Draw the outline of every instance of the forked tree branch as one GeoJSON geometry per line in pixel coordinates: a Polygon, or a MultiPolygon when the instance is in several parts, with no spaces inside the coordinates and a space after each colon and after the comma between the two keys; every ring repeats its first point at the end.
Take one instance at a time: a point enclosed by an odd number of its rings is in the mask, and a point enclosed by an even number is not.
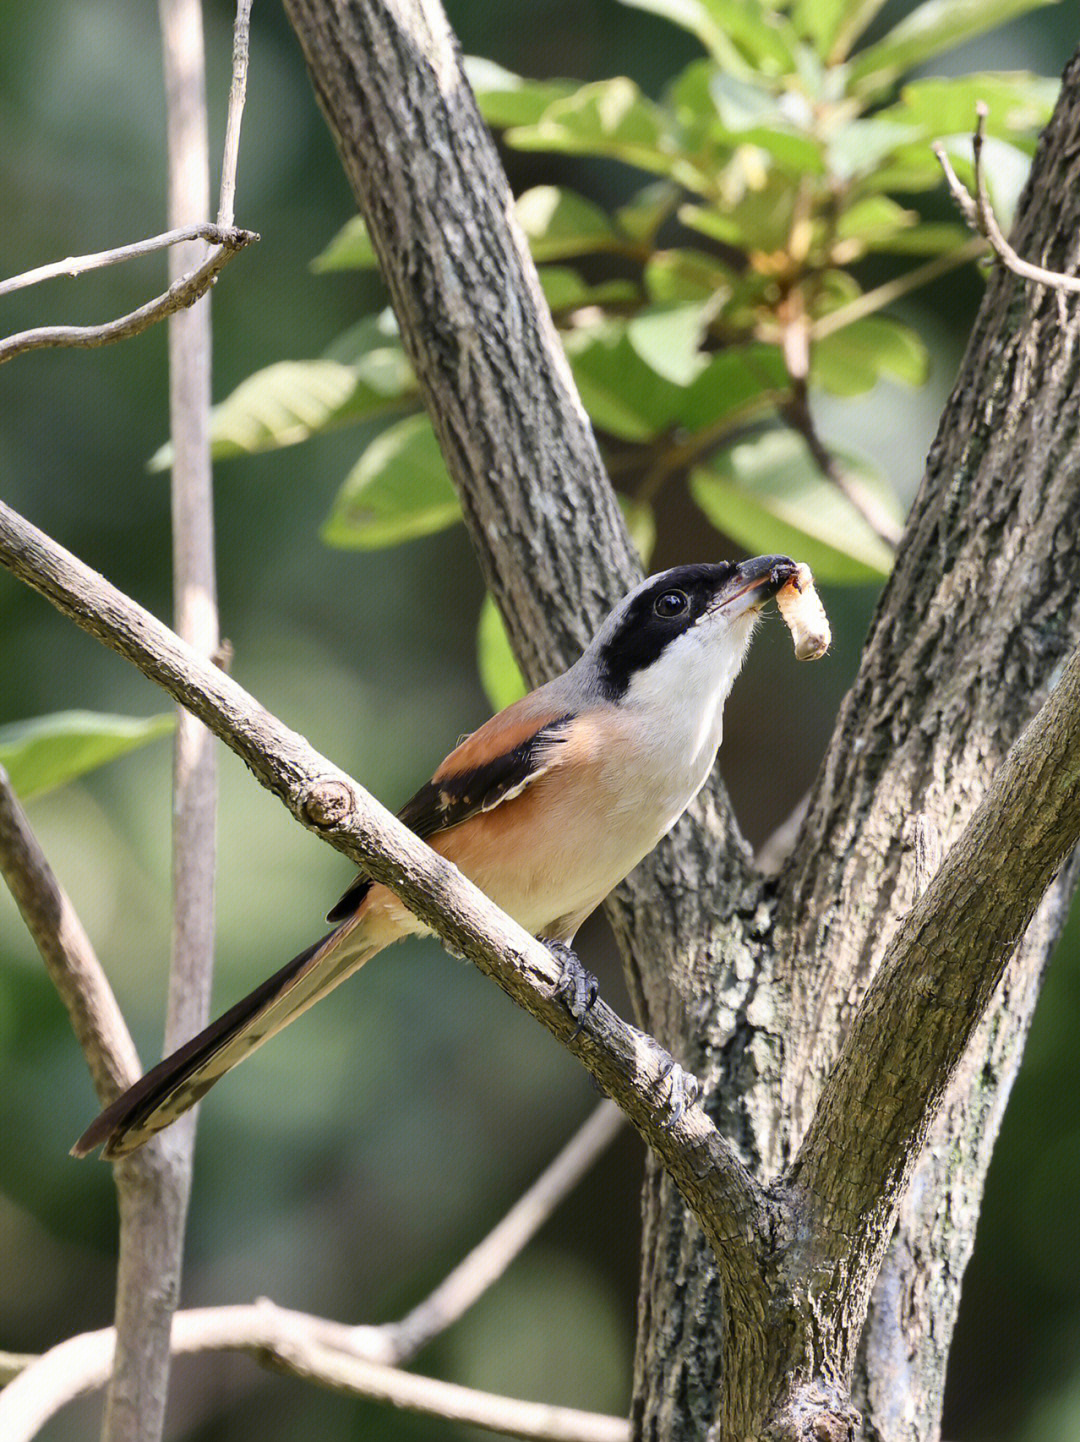
{"type": "Polygon", "coordinates": [[[589,1014],[580,1033],[556,993],[560,970],[551,954],[357,784],[266,711],[232,679],[198,656],[164,625],[11,510],[0,503],[0,562],[44,595],[71,619],[127,658],[196,715],[246,762],[258,779],[287,805],[296,818],[393,890],[453,951],[470,959],[575,1054],[619,1106],[668,1168],[748,1305],[761,1304],[763,1280],[757,1261],[757,1236],[769,1223],[762,1189],[698,1104],[675,1116],[665,1104],[672,1060],[652,1038],[625,1023],[600,1001],[589,1014]]]}
{"type": "Polygon", "coordinates": [[[1080,839],[1080,654],[1077,650],[1067,664],[1056,687],[999,767],[972,819],[902,923],[854,1019],[792,1170],[789,1187],[808,1284],[815,1288],[816,1311],[836,1336],[845,1335],[839,1365],[850,1367],[866,1305],[903,1191],[941,1097],[1044,893],[1080,839]]]}
{"type": "MultiPolygon", "coordinates": [[[[223,268],[238,252],[260,238],[256,233],[232,227],[226,232],[218,232],[221,236],[218,246],[205,261],[170,285],[168,290],[142,306],[116,319],[97,326],[46,326],[23,331],[0,340],[0,365],[32,350],[60,347],[92,348],[135,336],[166,317],[192,305],[208,291],[223,268]]],[[[113,252],[117,259],[127,259],[126,255],[113,252]]]]}

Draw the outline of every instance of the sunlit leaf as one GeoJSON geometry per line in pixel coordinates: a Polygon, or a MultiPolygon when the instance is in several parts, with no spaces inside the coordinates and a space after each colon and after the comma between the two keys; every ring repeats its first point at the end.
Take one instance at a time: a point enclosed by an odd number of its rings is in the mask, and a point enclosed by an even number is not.
{"type": "Polygon", "coordinates": [[[632,166],[670,176],[693,190],[709,189],[709,181],[680,146],[671,118],[656,104],[643,95],[635,83],[624,76],[585,85],[570,96],[549,106],[535,124],[511,128],[504,136],[508,144],[522,150],[543,150],[614,158],[632,166]]]}
{"type": "Polygon", "coordinates": [[[582,400],[597,428],[621,439],[632,441],[648,440],[668,428],[678,415],[684,394],[680,388],[658,375],[632,346],[622,326],[610,324],[588,331],[572,332],[563,338],[582,400]]]}
{"type": "MultiPolygon", "coordinates": [[[[363,319],[335,340],[320,359],[278,362],[249,376],[211,412],[211,445],[215,460],[289,446],[326,431],[413,407],[418,400],[415,378],[399,342],[392,319],[386,312],[363,319]]],[[[172,449],[169,442],[151,457],[150,470],[161,470],[171,465],[172,449]]]]}
{"type": "Polygon", "coordinates": [[[796,174],[824,172],[824,145],[813,132],[815,120],[813,107],[801,90],[784,90],[755,75],[746,78],[722,71],[706,60],[687,66],[667,94],[684,131],[695,138],[699,147],[706,142],[718,150],[719,155],[752,146],[764,152],[764,164],[775,163],[796,174]]]}
{"type": "Polygon", "coordinates": [[[656,374],[680,386],[688,386],[707,366],[708,358],[700,349],[704,334],[707,311],[700,301],[674,301],[642,309],[627,325],[627,336],[634,349],[656,374]]]}
{"type": "Polygon", "coordinates": [[[317,273],[333,272],[354,269],[367,269],[376,268],[378,263],[365,222],[359,214],[350,219],[337,233],[322,252],[311,261],[311,269],[317,273]]]}
{"type": "Polygon", "coordinates": [[[731,283],[732,274],[717,257],[706,252],[688,249],[656,251],[647,262],[644,273],[645,284],[651,298],[657,302],[708,300],[731,283]]]}
{"type": "Polygon", "coordinates": [[[760,186],[746,190],[742,196],[723,210],[689,203],[679,208],[678,217],[686,226],[721,242],[746,250],[756,250],[767,253],[781,251],[789,242],[798,190],[787,177],[770,171],[760,186]]]}
{"type": "Polygon", "coordinates": [[[369,444],[340,489],[321,534],[328,545],[345,548],[372,549],[393,545],[442,530],[460,520],[460,507],[428,417],[418,414],[392,425],[369,444]]]}
{"type": "Polygon", "coordinates": [[[674,213],[681,197],[680,188],[668,181],[657,180],[639,190],[628,204],[621,207],[615,212],[615,217],[622,232],[633,241],[648,243],[652,241],[663,222],[674,213]]]}
{"type": "Polygon", "coordinates": [[[919,212],[902,207],[892,198],[882,195],[869,195],[854,203],[841,214],[835,226],[833,259],[847,265],[868,251],[916,255],[935,255],[955,250],[970,238],[970,231],[959,222],[920,222],[919,212]]]}
{"type": "Polygon", "coordinates": [[[176,720],[172,714],[138,718],[81,711],[65,711],[0,726],[0,764],[7,772],[16,793],[25,799],[62,785],[172,731],[176,720]]]}
{"type": "Polygon", "coordinates": [[[891,85],[899,76],[928,59],[1028,11],[1045,6],[1051,0],[927,0],[903,19],[886,36],[853,57],[852,72],[858,89],[865,94],[875,93],[891,85]]]}
{"type": "Polygon", "coordinates": [[[573,191],[550,185],[529,189],[519,197],[515,205],[517,218],[526,234],[534,259],[539,262],[571,258],[605,249],[615,240],[617,234],[609,218],[600,208],[573,191]]]}
{"type": "Polygon", "coordinates": [[[936,78],[915,81],[903,86],[898,102],[879,113],[879,117],[907,124],[918,124],[928,138],[971,133],[975,126],[976,104],[981,101],[987,105],[986,133],[1010,140],[1023,133],[1035,134],[1048,123],[1060,89],[1059,80],[1023,72],[989,72],[944,79],[936,78]]]}
{"type": "Polygon", "coordinates": [[[870,251],[917,256],[932,256],[955,251],[971,239],[971,231],[961,223],[939,222],[926,222],[891,235],[883,235],[867,242],[866,249],[870,251]]]}
{"type": "Polygon", "coordinates": [[[620,0],[626,6],[660,15],[694,34],[719,61],[730,69],[747,68],[744,62],[773,74],[786,73],[794,68],[791,55],[798,39],[789,21],[776,9],[761,4],[759,0],[620,0]]]}
{"type": "Polygon", "coordinates": [[[831,139],[827,149],[827,161],[830,172],[840,180],[849,181],[859,176],[874,172],[886,158],[906,145],[921,139],[921,129],[915,125],[874,117],[867,119],[854,119],[843,125],[831,139]]]}
{"type": "Polygon", "coordinates": [[[928,353],[924,344],[914,331],[897,321],[881,316],[872,316],[859,320],[813,343],[811,351],[811,382],[835,395],[852,396],[872,389],[883,374],[913,386],[924,383],[928,369],[928,353]]]}
{"type": "Polygon", "coordinates": [[[895,201],[885,195],[873,195],[857,201],[842,212],[836,221],[835,234],[837,241],[861,241],[866,248],[878,241],[893,238],[897,233],[911,229],[919,220],[919,212],[901,206],[895,201]]]}
{"type": "MultiPolygon", "coordinates": [[[[850,8],[850,0],[795,0],[791,13],[792,22],[798,33],[811,41],[820,56],[827,56],[846,10],[850,8]]],[[[880,4],[884,0],[876,0],[880,4]]]]}
{"type": "MultiPolygon", "coordinates": [[[[691,494],[712,524],[752,553],[786,553],[808,563],[820,581],[848,583],[879,580],[891,570],[892,554],[851,503],[821,473],[801,438],[791,432],[775,431],[739,445],[691,473],[691,494]]],[[[843,456],[843,464],[874,497],[896,513],[895,496],[867,463],[843,456]]]]}
{"type": "Polygon", "coordinates": [[[464,59],[464,69],[475,94],[480,110],[488,124],[497,129],[518,125],[534,124],[551,103],[572,93],[576,87],[573,83],[557,81],[536,81],[520,77],[486,58],[469,56],[464,59]]]}
{"type": "Polygon", "coordinates": [[[756,343],[724,350],[712,357],[706,369],[679,396],[678,417],[679,425],[689,433],[688,442],[700,431],[714,432],[717,426],[726,420],[742,422],[770,408],[776,395],[783,392],[789,383],[780,347],[756,343]]]}
{"type": "Polygon", "coordinates": [[[485,595],[481,608],[477,633],[477,664],[482,687],[494,710],[499,711],[525,695],[528,689],[515,659],[500,612],[490,593],[485,595]]]}

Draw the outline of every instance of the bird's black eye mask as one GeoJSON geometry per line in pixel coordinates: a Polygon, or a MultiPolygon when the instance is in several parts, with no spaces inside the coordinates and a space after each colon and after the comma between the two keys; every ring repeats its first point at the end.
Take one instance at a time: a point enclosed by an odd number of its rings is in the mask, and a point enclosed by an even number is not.
{"type": "Polygon", "coordinates": [[[606,698],[616,700],[625,694],[635,674],[653,664],[672,641],[692,628],[713,606],[719,592],[736,570],[730,562],[678,567],[659,576],[633,598],[622,617],[618,627],[601,648],[598,656],[600,685],[606,698]]]}

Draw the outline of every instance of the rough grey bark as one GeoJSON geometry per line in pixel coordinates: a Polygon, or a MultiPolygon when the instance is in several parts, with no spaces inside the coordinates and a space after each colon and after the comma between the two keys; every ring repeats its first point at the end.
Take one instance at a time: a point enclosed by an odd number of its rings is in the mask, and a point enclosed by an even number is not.
{"type": "MultiPolygon", "coordinates": [[[[792,1160],[867,984],[914,897],[914,825],[921,816],[947,849],[974,812],[992,771],[1045,696],[1076,632],[1079,558],[1070,540],[1078,477],[1069,395],[1075,381],[1073,312],[1053,294],[995,276],[908,527],[896,573],[880,604],[860,673],[841,714],[793,863],[775,880],[751,872],[722,795],[714,791],[609,903],[641,1021],[682,1060],[709,1079],[709,1112],[764,1179],[777,1178],[792,1160]]],[[[444,18],[434,0],[377,4],[287,0],[321,101],[362,207],[483,565],[532,680],[550,673],[581,637],[567,613],[591,623],[626,564],[621,529],[596,493],[604,487],[542,310],[535,318],[536,284],[507,211],[506,185],[462,80],[444,18]],[[528,407],[511,401],[521,389],[540,399],[528,407]],[[588,522],[583,536],[574,510],[577,497],[588,522]]],[[[921,1437],[940,1410],[940,1368],[991,1140],[1026,1025],[1033,982],[1060,927],[1066,879],[1053,888],[1002,989],[1026,1005],[988,1016],[937,1122],[970,1142],[970,1154],[945,1166],[930,1153],[908,1205],[869,1333],[877,1356],[905,1354],[920,1392],[921,1437]],[[930,1184],[968,1203],[944,1237],[930,1235],[938,1203],[930,1184]],[[946,1275],[920,1291],[913,1269],[930,1256],[946,1275]],[[963,1091],[964,1074],[983,1080],[975,1095],[963,1091]],[[903,1294],[902,1322],[888,1300],[903,1294]]],[[[671,1439],[733,1436],[732,1419],[753,1414],[729,1395],[744,1385],[731,1350],[735,1328],[711,1251],[660,1167],[650,1167],[634,1420],[637,1436],[671,1439]]],[[[1075,261],[1078,80],[1075,64],[1033,172],[1017,248],[1059,269],[1075,261]]],[[[818,1424],[843,1436],[850,1424],[839,1375],[834,1397],[824,1376],[817,1405],[804,1393],[772,1420],[776,1435],[818,1424]]],[[[893,1441],[897,1391],[881,1378],[860,1393],[871,1409],[867,1430],[893,1441]]],[[[765,1368],[780,1366],[791,1339],[779,1337],[765,1368]]],[[[782,1248],[770,1284],[784,1292],[782,1248]]]]}

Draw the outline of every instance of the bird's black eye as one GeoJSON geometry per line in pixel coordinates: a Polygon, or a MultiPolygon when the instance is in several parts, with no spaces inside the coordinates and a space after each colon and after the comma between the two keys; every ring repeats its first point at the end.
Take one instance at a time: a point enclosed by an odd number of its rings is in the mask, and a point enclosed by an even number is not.
{"type": "Polygon", "coordinates": [[[670,619],[681,615],[687,610],[689,603],[688,598],[684,592],[673,590],[661,594],[654,603],[654,611],[661,618],[670,619]]]}

